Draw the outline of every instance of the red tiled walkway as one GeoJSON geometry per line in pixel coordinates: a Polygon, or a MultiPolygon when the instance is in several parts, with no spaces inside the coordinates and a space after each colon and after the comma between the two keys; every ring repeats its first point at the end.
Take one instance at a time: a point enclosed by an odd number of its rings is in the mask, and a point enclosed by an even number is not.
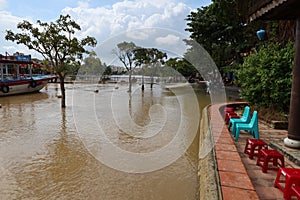
{"type": "Polygon", "coordinates": [[[224,200],[241,199],[259,199],[257,195],[253,185],[242,162],[241,158],[234,144],[233,140],[224,123],[224,121],[220,113],[219,108],[221,106],[210,106],[211,127],[215,144],[215,149],[221,186],[223,198],[224,200]]]}
{"type": "MultiPolygon", "coordinates": [[[[250,137],[248,133],[241,133],[238,142],[234,142],[232,137],[227,128],[219,109],[221,105],[214,105],[209,108],[210,113],[211,125],[215,146],[216,157],[222,192],[223,200],[247,199],[274,200],[283,199],[283,193],[278,189],[273,187],[273,184],[276,177],[277,171],[270,170],[266,173],[262,173],[261,167],[256,166],[256,156],[253,160],[249,159],[248,155],[244,153],[244,148],[246,143],[246,139],[250,137]]],[[[280,130],[275,131],[263,124],[259,123],[260,137],[268,143],[272,140],[283,140],[286,135],[286,131],[280,130]]],[[[286,158],[285,158],[286,167],[298,167],[286,158]]]]}

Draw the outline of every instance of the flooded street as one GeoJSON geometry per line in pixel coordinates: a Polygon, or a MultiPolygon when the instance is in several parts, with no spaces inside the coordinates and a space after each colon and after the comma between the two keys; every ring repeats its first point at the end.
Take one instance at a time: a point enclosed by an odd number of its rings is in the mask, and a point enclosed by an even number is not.
{"type": "Polygon", "coordinates": [[[0,97],[0,120],[0,199],[83,199],[116,200],[139,200],[143,199],[152,200],[194,200],[198,198],[198,182],[197,178],[198,154],[198,138],[196,134],[198,129],[200,110],[210,102],[209,96],[205,94],[203,90],[196,90],[196,98],[198,105],[195,105],[195,98],[191,92],[185,88],[169,91],[157,86],[151,91],[147,85],[143,94],[137,85],[130,96],[127,92],[127,85],[119,85],[109,84],[94,86],[81,84],[77,85],[67,85],[67,108],[60,109],[60,99],[56,97],[60,92],[58,84],[49,84],[40,93],[6,97],[0,97]]]}

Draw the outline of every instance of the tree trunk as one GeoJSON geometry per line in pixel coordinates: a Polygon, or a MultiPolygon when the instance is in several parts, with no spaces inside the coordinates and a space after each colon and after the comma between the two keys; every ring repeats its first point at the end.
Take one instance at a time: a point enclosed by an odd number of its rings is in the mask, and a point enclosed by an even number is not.
{"type": "Polygon", "coordinates": [[[144,66],[142,64],[142,91],[144,91],[144,66]]]}
{"type": "Polygon", "coordinates": [[[132,70],[130,68],[129,73],[129,88],[128,92],[131,92],[132,90],[132,82],[131,78],[132,74],[132,70]]]}
{"type": "Polygon", "coordinates": [[[154,77],[153,73],[154,75],[153,70],[153,66],[151,66],[151,80],[150,87],[152,91],[153,87],[153,84],[154,80],[153,75],[154,77]]]}
{"type": "Polygon", "coordinates": [[[281,20],[279,23],[279,34],[280,42],[294,41],[295,39],[295,35],[296,21],[292,20],[281,20]]]}
{"type": "Polygon", "coordinates": [[[65,90],[64,79],[65,77],[60,74],[59,73],[60,83],[61,93],[62,97],[61,100],[61,108],[65,108],[66,107],[65,98],[66,100],[65,90]]]}

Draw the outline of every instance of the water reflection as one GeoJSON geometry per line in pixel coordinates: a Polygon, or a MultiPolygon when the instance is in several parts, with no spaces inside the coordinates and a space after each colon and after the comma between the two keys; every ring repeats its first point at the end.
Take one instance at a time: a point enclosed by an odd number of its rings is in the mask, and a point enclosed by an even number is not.
{"type": "MultiPolygon", "coordinates": [[[[76,131],[73,116],[72,106],[68,106],[65,110],[60,108],[60,99],[56,98],[57,92],[56,85],[50,85],[48,89],[37,94],[0,98],[1,107],[0,146],[0,199],[111,199],[115,200],[166,199],[197,199],[197,172],[198,138],[196,138],[184,155],[171,165],[159,170],[150,173],[132,174],[118,171],[108,167],[100,162],[87,151],[76,131]]],[[[158,104],[170,104],[175,107],[179,104],[167,92],[161,95],[154,92],[137,93],[128,97],[127,104],[129,108],[132,120],[141,126],[149,125],[151,116],[149,112],[152,106],[158,104]]],[[[105,105],[104,96],[112,91],[112,87],[106,86],[99,93],[96,99],[103,103],[96,109],[101,109],[101,105],[105,105]]],[[[125,136],[118,131],[113,138],[118,145],[124,142],[125,136]]],[[[149,145],[146,141],[140,140],[134,148],[149,147],[153,148],[153,144],[149,145]]],[[[200,103],[201,107],[208,103],[209,98],[202,95],[200,103]]],[[[91,90],[87,90],[86,86],[82,86],[83,95],[94,95],[91,90]]],[[[69,98],[72,93],[72,86],[68,86],[67,93],[69,98]]],[[[170,136],[163,139],[169,140],[172,135],[166,129],[165,133],[170,136]]],[[[67,105],[72,105],[72,99],[68,98],[67,105]]],[[[151,110],[154,114],[160,110],[151,110]]],[[[130,145],[138,141],[129,141],[130,145]]]]}

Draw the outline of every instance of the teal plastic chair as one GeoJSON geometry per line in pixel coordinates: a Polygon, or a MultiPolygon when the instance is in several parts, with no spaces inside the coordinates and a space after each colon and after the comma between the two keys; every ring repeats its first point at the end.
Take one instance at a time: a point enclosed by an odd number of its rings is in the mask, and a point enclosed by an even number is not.
{"type": "Polygon", "coordinates": [[[232,127],[232,135],[235,135],[235,129],[236,123],[249,123],[251,119],[250,114],[250,107],[248,106],[247,105],[244,109],[244,110],[243,114],[241,118],[234,118],[230,119],[228,127],[228,130],[230,130],[231,125],[232,127]]]}
{"type": "Polygon", "coordinates": [[[254,138],[259,139],[258,121],[258,115],[257,111],[254,111],[250,122],[248,123],[236,123],[235,134],[235,142],[237,142],[239,137],[239,135],[241,130],[250,131],[250,133],[252,133],[254,138]]]}

